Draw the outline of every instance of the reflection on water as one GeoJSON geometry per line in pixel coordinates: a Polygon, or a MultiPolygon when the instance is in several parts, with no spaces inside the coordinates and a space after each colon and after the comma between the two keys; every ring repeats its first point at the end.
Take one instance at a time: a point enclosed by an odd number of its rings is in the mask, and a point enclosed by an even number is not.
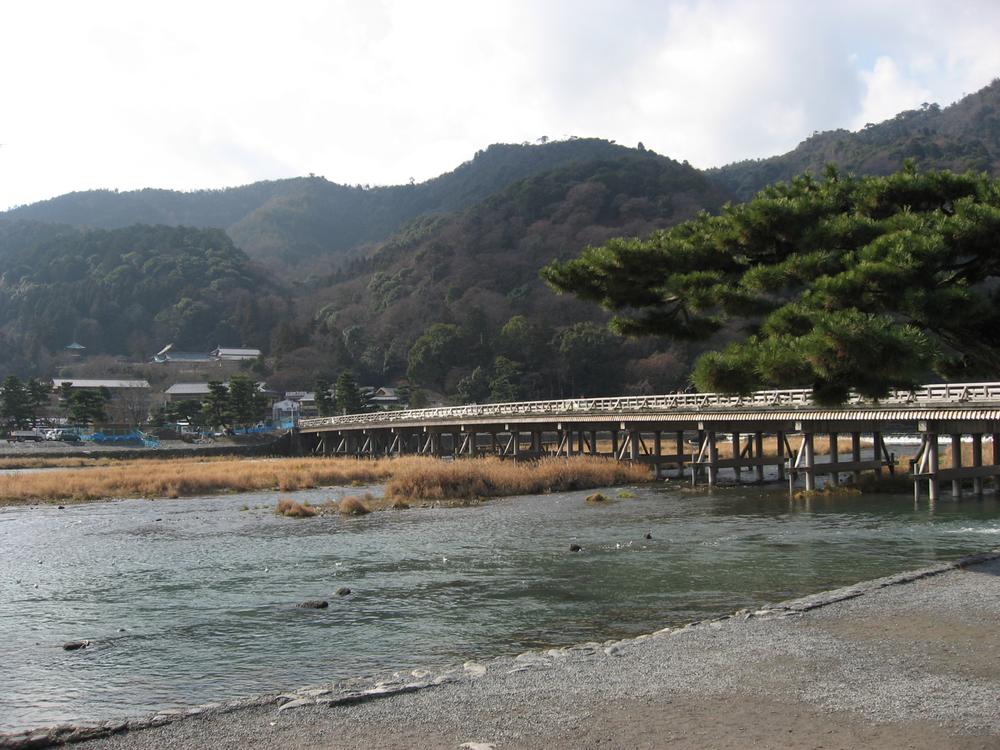
{"type": "MultiPolygon", "coordinates": [[[[76,719],[109,718],[380,671],[451,664],[464,659],[633,634],[907,569],[991,547],[1000,531],[1000,509],[994,499],[939,504],[933,513],[907,496],[840,497],[793,505],[780,490],[742,488],[691,495],[660,486],[635,489],[636,497],[601,506],[586,505],[583,492],[495,501],[477,507],[377,513],[361,518],[320,517],[298,521],[273,515],[274,492],[202,499],[0,510],[0,643],[4,644],[0,673],[0,731],[76,719]],[[79,637],[94,641],[89,649],[65,653],[60,644],[79,637]],[[327,610],[302,610],[294,606],[305,599],[329,599],[327,610]],[[344,599],[333,595],[343,585],[355,592],[344,599]],[[570,542],[582,545],[583,552],[569,553],[570,542]]],[[[328,490],[295,493],[316,503],[341,493],[328,490]]]]}

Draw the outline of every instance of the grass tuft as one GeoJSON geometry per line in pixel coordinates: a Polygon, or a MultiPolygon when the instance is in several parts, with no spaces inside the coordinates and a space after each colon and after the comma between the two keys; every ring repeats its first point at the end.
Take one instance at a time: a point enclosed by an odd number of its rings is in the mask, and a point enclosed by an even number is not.
{"type": "Polygon", "coordinates": [[[339,511],[342,515],[349,516],[359,516],[369,514],[372,510],[371,505],[375,499],[369,494],[362,496],[347,496],[340,500],[339,505],[339,511]]]}
{"type": "Polygon", "coordinates": [[[275,512],[279,515],[287,517],[303,518],[315,516],[317,511],[307,504],[303,504],[288,498],[282,498],[278,500],[275,512]]]}

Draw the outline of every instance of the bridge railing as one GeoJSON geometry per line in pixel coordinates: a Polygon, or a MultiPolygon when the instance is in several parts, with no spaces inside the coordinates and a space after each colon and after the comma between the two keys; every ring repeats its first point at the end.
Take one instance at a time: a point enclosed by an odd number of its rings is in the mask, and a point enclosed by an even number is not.
{"type": "MultiPolygon", "coordinates": [[[[439,421],[460,421],[464,419],[551,416],[572,416],[687,411],[792,408],[808,408],[816,406],[811,388],[757,391],[743,396],[717,393],[675,393],[651,396],[628,396],[448,406],[301,419],[298,425],[303,428],[369,425],[389,426],[404,423],[439,421]]],[[[856,408],[878,406],[901,406],[908,407],[967,404],[1000,404],[1000,381],[983,383],[929,384],[916,389],[895,391],[885,398],[875,401],[853,394],[843,408],[856,408]]]]}

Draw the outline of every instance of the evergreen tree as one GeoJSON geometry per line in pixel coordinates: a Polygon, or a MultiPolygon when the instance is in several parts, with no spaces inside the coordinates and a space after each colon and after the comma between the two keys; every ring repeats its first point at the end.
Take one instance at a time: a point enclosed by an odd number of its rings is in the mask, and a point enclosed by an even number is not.
{"type": "Polygon", "coordinates": [[[852,388],[866,397],[883,397],[894,387],[911,387],[934,372],[945,377],[995,377],[1000,368],[1000,310],[996,284],[1000,271],[1000,183],[983,174],[919,173],[910,165],[889,177],[844,178],[831,167],[821,181],[805,176],[766,189],[746,204],[726,207],[719,217],[706,214],[644,239],[618,239],[584,251],[579,258],[543,268],[542,277],[558,291],[569,291],[616,312],[611,327],[625,335],[657,334],[678,339],[709,340],[723,333],[731,343],[698,359],[692,378],[698,389],[742,393],[761,387],[812,386],[820,402],[840,403],[852,388]]]}
{"type": "Polygon", "coordinates": [[[520,384],[521,369],[517,363],[502,356],[498,356],[495,360],[493,366],[493,376],[489,384],[489,395],[490,401],[499,403],[516,401],[520,399],[522,395],[520,384]]]}
{"type": "Polygon", "coordinates": [[[208,386],[209,392],[201,404],[205,422],[209,426],[215,428],[227,426],[231,418],[229,406],[229,392],[225,385],[218,381],[209,381],[208,386]]]}
{"type": "Polygon", "coordinates": [[[363,411],[363,400],[359,389],[356,382],[350,372],[344,370],[338,378],[336,385],[336,409],[339,414],[355,414],[363,411]]]}
{"type": "Polygon", "coordinates": [[[31,423],[36,423],[44,410],[48,407],[50,400],[51,388],[49,383],[44,383],[34,378],[30,378],[25,385],[29,403],[31,423]]]}
{"type": "Polygon", "coordinates": [[[73,400],[73,390],[70,382],[62,382],[59,387],[59,405],[61,413],[65,418],[69,419],[71,409],[73,400]]]}
{"type": "Polygon", "coordinates": [[[106,407],[110,399],[110,392],[105,387],[97,390],[89,389],[76,390],[72,393],[69,411],[69,418],[72,423],[79,425],[89,425],[107,422],[106,407]]]}
{"type": "Polygon", "coordinates": [[[320,417],[325,417],[332,416],[335,412],[335,404],[333,395],[331,394],[330,385],[327,379],[321,377],[316,380],[315,387],[315,403],[320,417]]]}
{"type": "Polygon", "coordinates": [[[260,420],[262,412],[262,401],[255,382],[246,376],[234,375],[229,382],[228,411],[236,425],[247,426],[260,420]]]}
{"type": "Polygon", "coordinates": [[[487,369],[477,365],[471,373],[460,380],[457,385],[457,394],[462,403],[466,404],[486,402],[490,395],[490,375],[487,369]]]}
{"type": "Polygon", "coordinates": [[[32,412],[30,395],[25,385],[18,377],[11,375],[4,379],[0,389],[0,415],[8,426],[14,428],[23,428],[29,426],[32,421],[32,412]]]}

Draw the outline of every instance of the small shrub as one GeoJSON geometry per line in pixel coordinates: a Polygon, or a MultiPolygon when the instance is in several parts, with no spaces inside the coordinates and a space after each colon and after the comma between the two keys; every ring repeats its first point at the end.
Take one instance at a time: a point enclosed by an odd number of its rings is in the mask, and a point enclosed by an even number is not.
{"type": "Polygon", "coordinates": [[[622,490],[617,493],[617,497],[623,499],[631,499],[636,497],[635,493],[627,490],[622,490]]]}
{"type": "Polygon", "coordinates": [[[606,503],[610,501],[608,497],[598,492],[599,493],[594,493],[586,497],[586,502],[590,504],[599,504],[606,503]]]}
{"type": "Polygon", "coordinates": [[[365,515],[371,512],[370,504],[373,499],[369,494],[363,497],[355,496],[348,496],[343,498],[339,504],[339,511],[342,515],[349,516],[356,516],[365,515]]]}
{"type": "Polygon", "coordinates": [[[316,511],[312,508],[287,498],[283,498],[278,501],[275,512],[280,516],[302,518],[316,516],[316,511]]]}

